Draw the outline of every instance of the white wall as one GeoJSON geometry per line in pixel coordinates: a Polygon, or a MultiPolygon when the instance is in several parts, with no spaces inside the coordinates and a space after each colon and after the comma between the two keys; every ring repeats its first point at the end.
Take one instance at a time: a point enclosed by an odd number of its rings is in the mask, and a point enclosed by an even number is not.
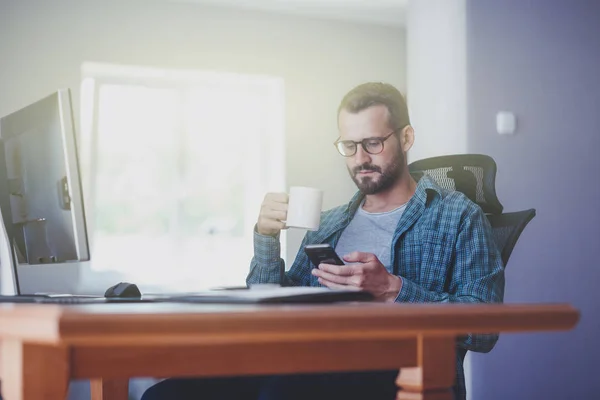
{"type": "Polygon", "coordinates": [[[466,7],[465,0],[409,0],[406,19],[407,61],[407,101],[411,116],[411,122],[415,129],[415,144],[409,155],[409,161],[440,155],[463,153],[467,151],[466,44],[466,7]]]}
{"type": "MultiPolygon", "coordinates": [[[[153,0],[137,1],[95,0],[0,0],[0,115],[5,115],[44,96],[60,87],[71,87],[78,105],[82,63],[87,61],[171,68],[199,69],[275,75],[285,78],[286,102],[287,185],[312,185],[326,190],[324,205],[330,207],[347,201],[355,189],[340,158],[331,143],[336,139],[336,109],[344,93],[355,85],[369,80],[386,81],[405,91],[405,34],[403,29],[275,15],[259,12],[229,10],[191,4],[153,0]]],[[[45,265],[46,278],[42,281],[36,279],[39,269],[29,267],[22,275],[22,284],[32,290],[74,290],[75,274],[62,273],[54,279],[52,271],[45,265]]],[[[293,259],[303,232],[290,232],[287,258],[293,259]]],[[[94,281],[100,291],[112,277],[104,281],[99,277],[94,281]]]]}
{"type": "MultiPolygon", "coordinates": [[[[406,17],[407,75],[407,100],[412,124],[415,130],[415,144],[409,153],[409,162],[433,156],[464,153],[468,152],[467,111],[467,73],[466,0],[409,0],[406,17]]],[[[471,359],[470,352],[466,358],[464,367],[468,396],[471,391],[471,359]]]]}

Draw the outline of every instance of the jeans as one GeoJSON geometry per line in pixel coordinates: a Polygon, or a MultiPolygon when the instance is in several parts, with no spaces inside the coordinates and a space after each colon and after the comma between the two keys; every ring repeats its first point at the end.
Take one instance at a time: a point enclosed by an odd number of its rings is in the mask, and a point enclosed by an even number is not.
{"type": "Polygon", "coordinates": [[[392,400],[396,399],[397,389],[395,382],[399,370],[388,371],[312,374],[215,378],[167,379],[149,388],[144,394],[142,400],[247,400],[328,400],[332,399],[357,400],[392,400]]]}

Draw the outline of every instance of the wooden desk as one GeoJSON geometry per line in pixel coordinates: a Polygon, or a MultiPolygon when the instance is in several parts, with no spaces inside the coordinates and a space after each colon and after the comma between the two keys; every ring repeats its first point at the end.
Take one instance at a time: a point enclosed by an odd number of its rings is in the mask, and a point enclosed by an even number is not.
{"type": "Polygon", "coordinates": [[[542,305],[374,304],[370,303],[309,306],[244,306],[172,304],[117,304],[68,306],[12,304],[0,304],[1,376],[4,400],[66,399],[69,379],[91,379],[93,399],[126,400],[128,377],[207,376],[382,369],[400,369],[398,399],[449,399],[455,373],[455,336],[467,332],[508,332],[566,330],[574,327],[579,317],[578,311],[567,305],[542,305]]]}

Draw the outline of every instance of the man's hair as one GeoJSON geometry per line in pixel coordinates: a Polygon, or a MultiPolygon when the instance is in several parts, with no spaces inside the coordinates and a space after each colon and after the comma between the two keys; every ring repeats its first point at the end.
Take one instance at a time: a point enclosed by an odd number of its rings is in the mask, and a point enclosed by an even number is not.
{"type": "Polygon", "coordinates": [[[338,116],[343,109],[351,113],[357,113],[370,107],[378,105],[384,105],[388,109],[389,115],[388,125],[394,130],[401,129],[410,124],[407,106],[403,95],[393,86],[387,83],[373,82],[369,82],[360,85],[354,88],[343,97],[338,109],[338,116]]]}

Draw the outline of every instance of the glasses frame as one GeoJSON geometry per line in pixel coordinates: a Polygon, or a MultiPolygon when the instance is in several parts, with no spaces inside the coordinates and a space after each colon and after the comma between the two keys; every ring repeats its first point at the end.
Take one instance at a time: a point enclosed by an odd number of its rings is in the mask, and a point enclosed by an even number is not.
{"type": "Polygon", "coordinates": [[[390,138],[390,137],[402,129],[395,129],[387,135],[383,137],[371,137],[360,140],[362,141],[344,140],[340,140],[340,137],[333,143],[337,150],[339,154],[345,157],[351,157],[355,155],[358,149],[358,145],[360,144],[364,151],[369,154],[374,155],[380,154],[384,149],[384,142],[390,138]],[[354,151],[350,154],[343,154],[338,147],[340,143],[354,143],[354,151]],[[377,152],[372,152],[368,150],[366,143],[369,141],[379,141],[381,145],[381,150],[377,152]]]}

